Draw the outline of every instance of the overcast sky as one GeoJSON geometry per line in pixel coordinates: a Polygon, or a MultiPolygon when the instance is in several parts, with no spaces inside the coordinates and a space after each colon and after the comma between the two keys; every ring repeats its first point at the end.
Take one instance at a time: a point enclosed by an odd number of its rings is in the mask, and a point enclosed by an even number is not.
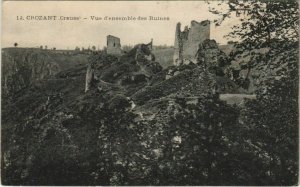
{"type": "MultiPolygon", "coordinates": [[[[174,45],[174,40],[176,23],[181,22],[183,27],[190,24],[191,20],[201,21],[207,19],[212,20],[217,17],[208,11],[208,4],[203,1],[190,1],[186,2],[180,1],[166,1],[162,2],[148,1],[143,1],[139,2],[133,1],[91,1],[87,2],[79,1],[61,1],[7,1],[3,3],[2,26],[2,47],[12,47],[16,41],[20,47],[33,47],[42,45],[46,45],[50,48],[55,47],[59,49],[74,49],[75,46],[86,47],[94,45],[101,48],[106,45],[106,36],[110,34],[121,38],[121,45],[132,45],[143,42],[144,43],[149,42],[153,37],[154,45],[174,45]],[[132,16],[136,17],[141,16],[148,17],[150,16],[169,17],[170,21],[92,21],[89,16],[94,16],[103,17],[108,16],[112,17],[119,16],[132,16]],[[26,16],[53,16],[79,16],[82,18],[89,18],[76,21],[42,21],[26,20],[26,16]],[[17,16],[23,16],[25,20],[17,20],[17,16]]],[[[220,27],[215,27],[212,23],[211,28],[211,38],[222,44],[228,41],[222,37],[229,32],[231,26],[236,23],[236,19],[231,19],[224,22],[220,27]]],[[[210,6],[219,4],[217,2],[212,2],[210,6]]]]}

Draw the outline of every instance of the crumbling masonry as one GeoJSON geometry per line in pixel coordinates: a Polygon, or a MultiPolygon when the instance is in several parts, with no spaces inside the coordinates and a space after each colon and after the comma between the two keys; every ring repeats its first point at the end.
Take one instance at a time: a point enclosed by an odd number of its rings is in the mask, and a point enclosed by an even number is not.
{"type": "Polygon", "coordinates": [[[117,55],[121,55],[122,53],[121,47],[120,38],[110,35],[108,35],[107,38],[107,54],[117,55]]]}
{"type": "Polygon", "coordinates": [[[175,39],[174,48],[174,52],[173,61],[174,65],[179,65],[185,63],[185,61],[192,62],[196,62],[196,54],[199,48],[199,44],[203,42],[204,40],[209,39],[210,39],[210,22],[207,20],[203,21],[199,23],[199,22],[193,20],[192,22],[191,20],[191,27],[185,26],[184,30],[182,32],[181,29],[181,23],[178,23],[176,27],[175,39]]]}

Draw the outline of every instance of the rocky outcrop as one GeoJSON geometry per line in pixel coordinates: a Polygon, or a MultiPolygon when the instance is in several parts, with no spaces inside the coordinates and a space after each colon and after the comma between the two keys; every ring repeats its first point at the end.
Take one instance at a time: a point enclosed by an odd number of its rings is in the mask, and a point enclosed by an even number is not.
{"type": "Polygon", "coordinates": [[[15,93],[24,88],[30,85],[34,82],[42,79],[51,77],[59,71],[59,66],[52,57],[48,54],[37,50],[24,49],[2,49],[2,88],[3,94],[11,94],[15,93]]]}
{"type": "Polygon", "coordinates": [[[152,77],[152,76],[156,74],[162,70],[162,68],[158,62],[155,62],[155,57],[152,52],[152,41],[147,44],[140,44],[136,45],[133,49],[119,58],[113,55],[109,55],[104,53],[94,54],[90,59],[90,64],[87,71],[86,78],[86,90],[90,90],[92,86],[91,82],[95,81],[94,88],[102,90],[103,85],[104,81],[106,85],[116,88],[125,89],[137,89],[134,85],[146,86],[152,77]]]}
{"type": "Polygon", "coordinates": [[[2,92],[3,96],[11,96],[23,89],[28,87],[38,82],[48,79],[55,81],[57,79],[67,79],[78,74],[81,69],[87,62],[87,54],[61,54],[54,51],[37,49],[35,48],[3,48],[2,51],[2,92]]]}
{"type": "Polygon", "coordinates": [[[230,65],[230,63],[228,59],[226,54],[220,50],[215,40],[210,40],[208,39],[203,41],[203,42],[199,44],[199,48],[196,54],[196,58],[197,64],[203,67],[213,73],[220,76],[224,76],[224,73],[226,66],[230,65]]]}
{"type": "Polygon", "coordinates": [[[153,41],[151,39],[151,42],[147,44],[139,44],[135,46],[136,50],[135,55],[135,60],[141,71],[148,77],[149,77],[158,72],[162,70],[161,65],[160,67],[159,63],[155,62],[155,57],[153,53],[152,52],[152,45],[153,41]]]}
{"type": "Polygon", "coordinates": [[[228,78],[218,76],[208,71],[204,71],[201,67],[194,65],[184,65],[182,66],[172,67],[164,71],[165,78],[159,80],[157,77],[157,80],[153,82],[151,86],[144,87],[132,95],[132,99],[139,104],[143,104],[149,102],[149,100],[154,100],[163,98],[176,97],[188,98],[192,97],[196,98],[206,95],[225,93],[237,93],[238,89],[234,82],[228,78]]]}

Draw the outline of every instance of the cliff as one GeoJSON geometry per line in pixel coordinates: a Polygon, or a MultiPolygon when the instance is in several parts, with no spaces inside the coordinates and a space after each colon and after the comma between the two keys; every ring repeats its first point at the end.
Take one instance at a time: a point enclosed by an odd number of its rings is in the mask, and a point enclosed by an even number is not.
{"type": "Polygon", "coordinates": [[[38,81],[45,79],[53,78],[56,74],[68,68],[73,67],[80,64],[85,64],[87,61],[87,55],[83,54],[72,55],[56,53],[52,51],[48,50],[44,50],[28,48],[7,48],[2,50],[2,94],[7,95],[14,94],[38,81]]]}

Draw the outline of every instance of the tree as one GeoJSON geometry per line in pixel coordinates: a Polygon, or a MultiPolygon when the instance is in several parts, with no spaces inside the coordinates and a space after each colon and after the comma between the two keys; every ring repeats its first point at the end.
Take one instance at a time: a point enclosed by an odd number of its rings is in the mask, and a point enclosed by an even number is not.
{"type": "MultiPolygon", "coordinates": [[[[257,101],[248,101],[245,108],[243,109],[240,121],[247,126],[247,130],[242,135],[247,139],[251,139],[252,143],[265,152],[264,155],[267,155],[269,162],[262,165],[263,166],[261,170],[265,177],[259,179],[261,184],[266,185],[293,185],[297,183],[298,177],[298,123],[298,88],[299,84],[298,73],[298,56],[289,54],[291,57],[274,62],[283,64],[285,60],[291,66],[287,69],[282,68],[278,70],[285,74],[275,77],[266,76],[260,79],[259,83],[261,87],[257,92],[257,101]]],[[[272,62],[274,59],[270,59],[272,62]]]]}
{"type": "Polygon", "coordinates": [[[211,8],[211,12],[216,14],[221,15],[221,18],[214,21],[216,25],[220,25],[225,19],[227,19],[234,14],[239,18],[242,13],[244,18],[240,18],[241,24],[234,26],[232,32],[227,36],[235,38],[238,37],[242,40],[241,45],[246,49],[255,49],[267,46],[270,47],[273,41],[278,42],[276,41],[294,42],[298,40],[299,32],[298,34],[299,22],[299,9],[297,0],[286,1],[278,0],[270,1],[266,0],[244,1],[231,0],[227,3],[228,7],[228,12],[215,11],[215,8],[211,8]]]}
{"type": "Polygon", "coordinates": [[[251,59],[241,68],[248,69],[246,80],[250,72],[257,64],[265,62],[265,58],[269,58],[269,54],[277,54],[294,46],[298,42],[299,32],[298,34],[299,26],[299,9],[298,2],[295,0],[288,1],[282,0],[278,0],[270,1],[266,0],[244,1],[231,0],[227,3],[223,2],[222,4],[228,7],[228,11],[224,12],[217,10],[216,7],[211,7],[210,11],[215,14],[220,15],[220,18],[214,21],[217,26],[221,24],[226,19],[230,19],[230,17],[234,15],[240,17],[240,24],[233,25],[233,30],[226,37],[231,38],[240,39],[241,41],[235,45],[238,49],[231,55],[232,59],[241,57],[237,56],[240,55],[246,51],[249,51],[248,54],[243,54],[243,56],[247,56],[251,59]],[[264,56],[258,49],[262,49],[266,48],[270,49],[268,54],[264,56]]]}
{"type": "MultiPolygon", "coordinates": [[[[297,183],[298,175],[298,123],[298,89],[299,85],[298,72],[299,54],[298,49],[299,37],[299,9],[298,2],[294,0],[290,1],[268,1],[264,0],[258,1],[238,1],[232,0],[227,3],[228,7],[228,12],[221,12],[211,8],[212,12],[222,17],[214,22],[219,26],[225,19],[229,19],[230,15],[234,13],[237,16],[245,15],[240,19],[241,24],[233,26],[233,31],[229,33],[228,38],[239,38],[241,41],[236,46],[237,50],[232,54],[231,58],[243,58],[247,60],[241,65],[243,69],[248,69],[247,77],[249,76],[251,68],[255,70],[253,74],[254,81],[257,88],[255,92],[257,96],[257,100],[251,101],[247,101],[245,106],[241,112],[240,121],[240,126],[244,128],[240,133],[244,140],[257,150],[257,154],[261,164],[252,171],[255,180],[257,185],[293,185],[297,183]]],[[[249,169],[254,166],[248,166],[249,169]]]]}

